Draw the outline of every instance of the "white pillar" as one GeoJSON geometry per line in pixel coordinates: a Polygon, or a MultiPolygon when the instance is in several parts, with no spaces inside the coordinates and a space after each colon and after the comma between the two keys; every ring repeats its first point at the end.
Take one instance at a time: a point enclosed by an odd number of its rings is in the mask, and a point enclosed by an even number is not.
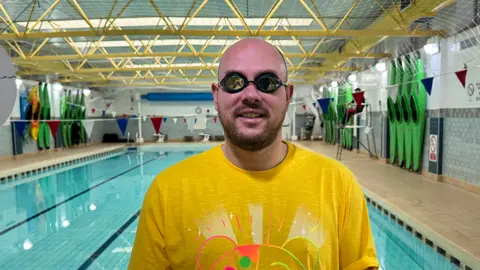
{"type": "Polygon", "coordinates": [[[293,109],[292,124],[292,130],[291,135],[292,133],[291,140],[294,141],[298,140],[296,133],[296,114],[297,104],[293,105],[293,109]]]}
{"type": "Polygon", "coordinates": [[[139,133],[138,143],[143,143],[144,141],[142,129],[142,110],[140,94],[138,93],[136,93],[135,97],[136,97],[138,109],[137,116],[138,114],[138,130],[139,128],[138,135],[139,133]]]}

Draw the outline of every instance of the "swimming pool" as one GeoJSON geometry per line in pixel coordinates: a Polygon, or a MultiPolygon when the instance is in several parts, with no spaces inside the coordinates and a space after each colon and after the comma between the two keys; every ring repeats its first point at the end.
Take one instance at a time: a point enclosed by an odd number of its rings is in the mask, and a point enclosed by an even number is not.
{"type": "MultiPolygon", "coordinates": [[[[211,145],[165,148],[151,147],[145,148],[141,151],[129,151],[67,170],[60,170],[21,181],[14,185],[0,185],[0,266],[4,269],[126,269],[135,235],[138,220],[138,216],[145,192],[156,174],[171,165],[187,157],[208,149],[211,145]]],[[[443,270],[456,269],[454,265],[408,232],[377,209],[369,204],[369,212],[378,256],[382,269],[426,269],[443,270]]]]}

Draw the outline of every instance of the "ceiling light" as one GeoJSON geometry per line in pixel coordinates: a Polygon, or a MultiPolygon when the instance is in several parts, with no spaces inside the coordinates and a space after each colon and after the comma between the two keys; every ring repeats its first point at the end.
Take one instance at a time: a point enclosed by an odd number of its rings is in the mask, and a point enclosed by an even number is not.
{"type": "Polygon", "coordinates": [[[95,211],[96,209],[96,208],[95,204],[91,203],[89,207],[89,208],[91,211],[95,211]]]}
{"type": "Polygon", "coordinates": [[[338,87],[338,82],[337,81],[333,81],[331,84],[331,86],[335,88],[338,87]]]}
{"type": "Polygon", "coordinates": [[[351,82],[356,82],[357,80],[357,75],[353,73],[352,75],[351,73],[348,77],[348,80],[351,82]]]}
{"type": "Polygon", "coordinates": [[[89,89],[85,89],[84,88],[83,93],[85,96],[89,96],[91,94],[91,90],[89,89]]]}

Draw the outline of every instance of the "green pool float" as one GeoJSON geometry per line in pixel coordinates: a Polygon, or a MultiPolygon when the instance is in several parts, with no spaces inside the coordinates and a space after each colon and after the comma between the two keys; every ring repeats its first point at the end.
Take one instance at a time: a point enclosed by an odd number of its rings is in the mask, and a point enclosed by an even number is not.
{"type": "MultiPolygon", "coordinates": [[[[389,123],[389,151],[390,149],[389,158],[389,163],[394,164],[396,160],[397,153],[396,152],[397,147],[396,142],[397,144],[396,135],[396,112],[395,103],[390,95],[387,99],[387,115],[389,123]]],[[[391,60],[389,64],[389,85],[395,85],[396,75],[396,70],[395,61],[391,60]]],[[[391,90],[391,88],[388,89],[391,90]]]]}
{"type": "Polygon", "coordinates": [[[423,61],[419,56],[416,62],[416,83],[417,87],[413,89],[410,98],[410,106],[412,110],[412,118],[413,126],[412,130],[413,144],[413,164],[412,169],[415,171],[420,171],[422,159],[424,140],[425,127],[426,119],[425,114],[427,106],[427,96],[426,91],[421,80],[425,78],[423,63],[423,61]]]}
{"type": "Polygon", "coordinates": [[[414,67],[414,62],[408,55],[404,57],[405,67],[405,72],[403,78],[402,90],[401,103],[403,109],[404,131],[405,155],[405,168],[410,169],[412,165],[413,149],[413,139],[412,135],[413,123],[411,119],[412,114],[410,104],[410,95],[412,86],[413,76],[415,68],[412,68],[412,64],[414,67]]]}
{"type": "Polygon", "coordinates": [[[403,80],[403,76],[404,72],[403,68],[403,64],[401,60],[397,59],[396,67],[395,82],[399,85],[395,104],[396,110],[396,123],[397,147],[398,165],[402,167],[405,161],[405,150],[404,119],[403,114],[404,112],[402,104],[402,87],[401,87],[403,80]]]}

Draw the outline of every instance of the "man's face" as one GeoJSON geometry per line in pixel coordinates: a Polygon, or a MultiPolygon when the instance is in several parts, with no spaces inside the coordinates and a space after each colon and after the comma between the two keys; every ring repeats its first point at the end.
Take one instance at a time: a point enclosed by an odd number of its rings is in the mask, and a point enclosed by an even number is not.
{"type": "MultiPolygon", "coordinates": [[[[280,135],[281,127],[293,93],[293,86],[281,87],[273,93],[264,93],[257,89],[255,85],[251,83],[241,91],[237,93],[228,93],[217,84],[212,85],[215,107],[219,114],[220,119],[227,137],[233,144],[246,150],[253,151],[260,150],[272,144],[280,135]]],[[[267,73],[272,73],[284,83],[286,79],[286,72],[283,60],[278,51],[270,45],[260,40],[245,40],[236,44],[226,52],[223,58],[219,72],[219,81],[229,74],[233,72],[242,74],[249,81],[254,81],[257,76],[267,73]]]]}

